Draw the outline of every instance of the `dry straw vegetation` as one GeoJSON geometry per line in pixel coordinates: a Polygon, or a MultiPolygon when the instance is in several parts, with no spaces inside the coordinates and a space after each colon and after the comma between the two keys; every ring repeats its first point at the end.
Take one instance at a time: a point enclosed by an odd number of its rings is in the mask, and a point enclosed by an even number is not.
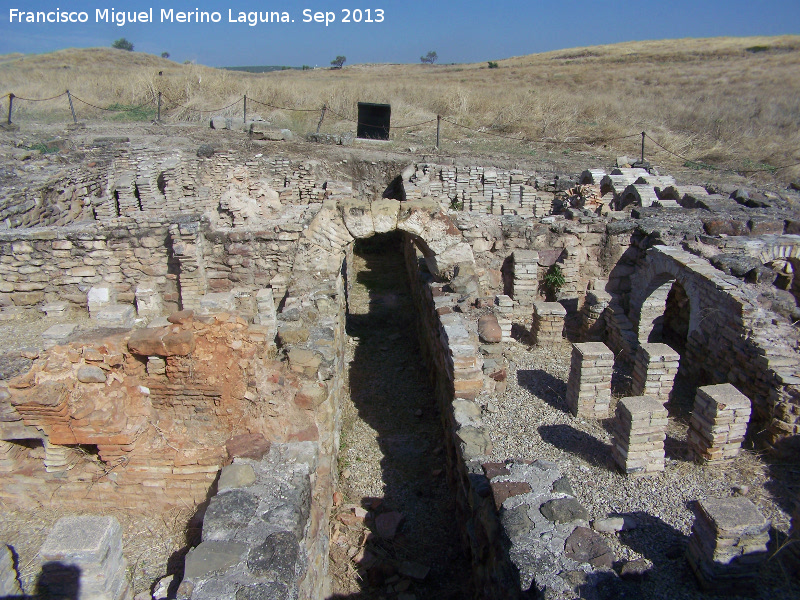
{"type": "MultiPolygon", "coordinates": [[[[342,118],[355,119],[357,101],[392,103],[393,126],[432,120],[438,115],[485,133],[479,133],[444,123],[443,135],[447,142],[464,148],[485,146],[514,153],[534,153],[541,147],[565,152],[607,145],[607,151],[637,155],[638,139],[611,140],[645,131],[671,151],[692,159],[691,168],[725,167],[739,169],[762,169],[800,162],[800,36],[771,37],[695,39],[637,42],[557,51],[496,61],[499,67],[490,69],[488,63],[452,65],[356,65],[338,69],[296,70],[254,74],[180,64],[150,55],[107,49],[70,49],[43,55],[9,55],[0,57],[0,93],[32,98],[49,97],[69,89],[84,101],[109,109],[149,105],[117,118],[152,118],[157,91],[163,92],[166,120],[204,120],[210,114],[196,112],[227,106],[247,94],[248,98],[282,107],[316,109],[325,104],[330,108],[322,131],[339,132],[353,129],[353,124],[342,118]],[[542,144],[541,140],[558,143],[593,139],[591,146],[542,144]],[[486,134],[525,139],[520,142],[486,134]]],[[[320,113],[277,110],[250,102],[249,111],[300,133],[314,129],[320,113]]],[[[20,123],[27,119],[67,120],[69,116],[65,97],[48,103],[15,102],[15,116],[20,123]]],[[[433,142],[435,123],[393,131],[398,142],[428,146],[433,142]]],[[[108,118],[109,114],[76,102],[82,118],[108,118]]],[[[653,148],[661,164],[673,165],[685,162],[653,148]]],[[[777,172],[781,181],[799,177],[800,167],[777,172]]],[[[221,113],[241,115],[241,101],[221,113]]]]}

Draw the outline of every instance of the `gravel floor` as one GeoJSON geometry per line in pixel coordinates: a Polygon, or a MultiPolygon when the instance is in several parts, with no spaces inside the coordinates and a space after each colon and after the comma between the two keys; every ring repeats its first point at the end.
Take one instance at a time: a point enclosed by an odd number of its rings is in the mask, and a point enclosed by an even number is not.
{"type": "Polygon", "coordinates": [[[356,256],[356,282],[349,302],[348,333],[351,337],[348,349],[350,397],[344,401],[342,440],[340,450],[340,487],[344,496],[335,517],[330,570],[337,598],[457,599],[469,597],[469,564],[462,551],[458,528],[452,519],[455,504],[445,481],[441,423],[433,392],[422,364],[414,327],[415,310],[406,286],[403,262],[399,251],[383,255],[356,256]],[[404,519],[396,538],[383,539],[376,535],[375,519],[389,512],[399,512],[404,519]],[[368,510],[365,520],[354,518],[356,508],[368,510]]]}
{"type": "MultiPolygon", "coordinates": [[[[506,355],[512,365],[507,390],[491,405],[485,397],[484,422],[491,432],[494,447],[492,458],[498,462],[508,458],[543,459],[557,462],[571,480],[577,495],[593,519],[615,514],[632,515],[639,525],[635,530],[606,536],[618,559],[646,558],[654,567],[639,592],[646,598],[692,599],[711,597],[699,593],[683,554],[693,522],[692,502],[702,498],[731,496],[735,487],[748,486],[747,495],[774,524],[772,551],[785,539],[790,520],[787,510],[787,490],[799,484],[796,466],[769,464],[751,452],[744,451],[738,458],[723,466],[703,467],[687,460],[686,435],[688,424],[687,396],[691,394],[690,387],[683,382],[676,382],[677,399],[669,404],[670,414],[665,472],[649,478],[625,477],[614,469],[610,451],[611,438],[603,423],[574,417],[567,411],[565,397],[572,345],[565,343],[546,348],[531,347],[512,341],[506,355]]],[[[800,598],[800,581],[791,579],[784,571],[779,555],[768,562],[761,575],[759,598],[800,598]]],[[[620,393],[625,394],[626,374],[617,374],[613,410],[620,393]]]]}

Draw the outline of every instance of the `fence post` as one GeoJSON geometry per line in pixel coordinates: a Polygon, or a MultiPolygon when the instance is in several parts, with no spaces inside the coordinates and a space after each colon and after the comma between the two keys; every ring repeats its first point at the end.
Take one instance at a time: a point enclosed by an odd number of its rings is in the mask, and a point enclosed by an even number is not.
{"type": "Polygon", "coordinates": [[[77,124],[77,120],[76,115],[74,109],[72,98],[70,93],[67,89],[66,93],[68,97],[70,107],[74,123],[77,124]]]}
{"type": "Polygon", "coordinates": [[[161,123],[160,122],[161,104],[162,98],[162,94],[160,90],[158,93],[157,118],[157,122],[161,123]]]}
{"type": "Polygon", "coordinates": [[[247,110],[247,97],[245,93],[244,97],[243,110],[243,120],[246,124],[247,118],[246,120],[247,110]]]}
{"type": "Polygon", "coordinates": [[[8,115],[7,120],[7,124],[10,125],[12,124],[11,118],[12,116],[12,110],[13,100],[15,96],[13,93],[9,93],[8,97],[9,99],[8,115]]]}
{"type": "Polygon", "coordinates": [[[641,148],[641,163],[644,163],[644,159],[645,141],[646,132],[642,131],[644,132],[641,132],[642,139],[641,148]]]}
{"type": "Polygon", "coordinates": [[[320,133],[321,126],[325,116],[327,108],[325,104],[324,104],[321,110],[321,114],[320,119],[317,126],[316,133],[320,133]]]}
{"type": "Polygon", "coordinates": [[[436,141],[436,150],[439,150],[440,146],[440,135],[441,119],[441,115],[437,115],[437,120],[436,141]]]}

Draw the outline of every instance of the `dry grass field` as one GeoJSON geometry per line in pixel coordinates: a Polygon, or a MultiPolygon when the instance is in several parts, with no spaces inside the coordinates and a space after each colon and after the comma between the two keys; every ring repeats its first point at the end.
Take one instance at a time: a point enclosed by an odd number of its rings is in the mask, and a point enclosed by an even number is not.
{"type": "MultiPolygon", "coordinates": [[[[565,152],[603,148],[609,153],[638,154],[640,138],[614,139],[645,131],[669,151],[692,159],[691,168],[768,169],[761,177],[785,182],[800,177],[800,166],[771,172],[771,168],[800,162],[800,36],[769,37],[695,39],[637,42],[557,51],[496,61],[499,68],[488,68],[488,64],[420,65],[362,64],[336,70],[324,69],[251,74],[176,63],[146,54],[109,49],[69,49],[48,54],[0,56],[0,95],[10,92],[25,98],[47,98],[68,89],[82,100],[107,109],[149,105],[133,112],[109,113],[75,101],[81,118],[151,119],[158,90],[163,93],[166,120],[205,120],[211,113],[197,111],[222,107],[248,96],[249,112],[300,133],[315,129],[323,103],[329,107],[322,131],[337,133],[354,129],[357,101],[392,103],[393,138],[404,145],[431,146],[436,123],[407,128],[396,127],[435,119],[438,114],[469,129],[443,122],[443,136],[449,144],[532,155],[541,149],[565,152]],[[274,109],[254,101],[282,107],[312,109],[309,113],[274,109]]],[[[34,119],[57,122],[70,119],[65,96],[46,103],[14,102],[14,112],[17,122],[34,119]]],[[[686,162],[648,143],[659,164],[684,167],[686,162]]],[[[241,115],[240,102],[218,114],[241,115]]]]}

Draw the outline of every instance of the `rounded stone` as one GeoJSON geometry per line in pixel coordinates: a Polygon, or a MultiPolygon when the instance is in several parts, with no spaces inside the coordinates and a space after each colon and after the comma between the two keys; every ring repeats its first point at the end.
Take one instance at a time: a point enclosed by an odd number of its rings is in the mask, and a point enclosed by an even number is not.
{"type": "Polygon", "coordinates": [[[493,314],[488,314],[481,317],[478,321],[478,332],[480,340],[485,343],[499,343],[502,339],[502,331],[498,322],[497,317],[493,314]]]}
{"type": "Polygon", "coordinates": [[[83,383],[104,383],[106,380],[106,374],[100,367],[92,365],[84,365],[77,370],[77,379],[83,383]]]}

